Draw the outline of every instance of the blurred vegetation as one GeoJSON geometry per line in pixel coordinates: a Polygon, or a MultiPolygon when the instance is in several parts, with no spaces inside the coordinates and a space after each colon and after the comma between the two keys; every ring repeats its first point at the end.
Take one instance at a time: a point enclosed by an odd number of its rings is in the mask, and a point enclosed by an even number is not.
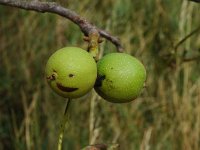
{"type": "MultiPolygon", "coordinates": [[[[150,149],[155,150],[198,150],[200,146],[200,61],[200,35],[198,31],[176,48],[175,47],[179,41],[200,26],[199,15],[200,5],[186,0],[147,0],[149,1],[133,0],[58,0],[62,5],[75,11],[82,16],[86,18],[96,25],[119,37],[124,45],[126,52],[137,57],[143,62],[146,67],[148,75],[146,83],[146,87],[139,98],[132,102],[127,104],[112,104],[107,102],[96,96],[93,91],[79,100],[74,100],[70,107],[69,114],[69,122],[64,137],[64,149],[78,150],[90,144],[99,143],[104,143],[110,145],[116,143],[120,145],[120,150],[130,150],[137,149],[146,150],[150,149]]],[[[77,26],[68,20],[55,15],[46,13],[42,14],[10,7],[0,6],[0,126],[0,149],[4,150],[12,149],[25,150],[36,149],[34,150],[56,149],[57,140],[59,129],[59,125],[65,106],[66,100],[53,93],[46,83],[44,75],[44,70],[45,64],[49,56],[56,50],[65,46],[77,46],[87,49],[87,44],[82,40],[83,35],[77,26]]],[[[101,53],[107,53],[115,51],[115,47],[109,42],[105,40],[101,45],[101,53]]]]}

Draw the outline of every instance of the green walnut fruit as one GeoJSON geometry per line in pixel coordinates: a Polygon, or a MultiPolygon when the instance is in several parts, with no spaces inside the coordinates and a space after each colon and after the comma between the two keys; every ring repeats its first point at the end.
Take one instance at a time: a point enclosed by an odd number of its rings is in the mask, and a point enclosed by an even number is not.
{"type": "Polygon", "coordinates": [[[50,56],[46,65],[46,76],[48,83],[53,90],[58,94],[63,97],[68,98],[77,98],[83,96],[93,88],[97,75],[97,68],[96,63],[92,56],[89,53],[82,49],[77,47],[66,47],[59,50],[58,50],[50,56]]]}
{"type": "Polygon", "coordinates": [[[143,65],[139,60],[132,56],[124,53],[110,53],[98,61],[97,66],[97,78],[95,86],[95,89],[98,94],[106,100],[110,102],[117,103],[122,103],[129,102],[135,99],[140,93],[146,79],[146,71],[143,65]]]}

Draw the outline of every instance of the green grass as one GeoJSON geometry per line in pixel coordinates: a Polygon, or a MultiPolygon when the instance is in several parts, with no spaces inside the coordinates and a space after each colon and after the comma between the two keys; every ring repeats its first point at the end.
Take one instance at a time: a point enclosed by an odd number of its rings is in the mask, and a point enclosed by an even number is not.
{"type": "MultiPolygon", "coordinates": [[[[147,70],[147,76],[146,87],[139,98],[128,104],[112,104],[95,97],[93,92],[82,98],[73,101],[69,111],[70,115],[69,123],[65,132],[63,145],[65,149],[78,150],[92,143],[103,143],[107,144],[116,143],[120,144],[120,150],[146,149],[157,150],[198,150],[200,146],[200,65],[200,60],[183,62],[183,58],[191,58],[200,55],[200,36],[199,32],[195,34],[178,47],[176,52],[174,46],[183,38],[193,30],[199,26],[199,18],[200,4],[178,0],[174,1],[166,0],[150,0],[146,1],[134,0],[108,0],[104,1],[98,0],[70,0],[66,1],[58,1],[65,6],[75,11],[96,25],[119,37],[125,47],[125,52],[135,56],[143,62],[147,70]],[[95,132],[89,128],[94,124],[92,119],[97,120],[95,126],[95,132]],[[93,107],[90,102],[95,102],[93,107]],[[94,112],[94,116],[90,115],[94,112]]],[[[45,81],[44,72],[45,63],[50,55],[56,50],[65,46],[77,46],[87,49],[87,44],[82,40],[83,35],[77,26],[68,20],[52,14],[44,14],[12,8],[4,6],[0,6],[0,123],[0,149],[16,149],[23,150],[35,149],[39,150],[56,148],[57,141],[59,130],[59,123],[63,114],[66,101],[62,98],[52,92],[45,81]]],[[[115,47],[109,42],[105,40],[101,45],[101,51],[105,54],[111,52],[116,51],[115,47]]]]}

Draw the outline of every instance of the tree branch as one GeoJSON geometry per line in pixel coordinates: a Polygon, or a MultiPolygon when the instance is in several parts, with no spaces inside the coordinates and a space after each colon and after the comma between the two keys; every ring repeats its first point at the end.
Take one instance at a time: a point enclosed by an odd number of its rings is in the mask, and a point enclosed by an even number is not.
{"type": "Polygon", "coordinates": [[[200,3],[200,0],[188,0],[190,1],[200,3]]]}
{"type": "Polygon", "coordinates": [[[185,58],[181,61],[184,62],[189,62],[197,60],[200,60],[200,56],[196,56],[196,57],[189,58],[185,58]]]}
{"type": "Polygon", "coordinates": [[[70,20],[74,23],[78,25],[83,33],[87,36],[92,33],[94,32],[98,32],[100,36],[104,37],[105,38],[114,44],[119,52],[123,52],[123,48],[118,38],[113,36],[107,32],[99,28],[98,28],[90,23],[85,19],[80,16],[75,12],[69,9],[65,8],[54,2],[45,2],[35,1],[27,2],[29,1],[10,0],[0,0],[0,4],[3,5],[15,7],[27,10],[30,10],[43,13],[47,12],[56,14],[66,18],[70,20]]]}
{"type": "Polygon", "coordinates": [[[200,26],[197,27],[197,28],[192,31],[192,32],[187,35],[177,43],[174,47],[174,48],[176,51],[181,44],[182,44],[189,38],[195,34],[200,31],[200,26]]]}

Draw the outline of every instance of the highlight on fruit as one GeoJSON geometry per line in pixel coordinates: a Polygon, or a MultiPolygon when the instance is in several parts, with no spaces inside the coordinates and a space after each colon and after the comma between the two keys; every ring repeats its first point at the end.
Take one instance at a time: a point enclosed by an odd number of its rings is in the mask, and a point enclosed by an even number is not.
{"type": "Polygon", "coordinates": [[[139,96],[144,85],[144,83],[146,79],[146,72],[145,68],[141,62],[139,60],[132,56],[124,53],[110,53],[105,56],[97,62],[97,79],[95,85],[95,89],[96,91],[101,97],[110,102],[117,103],[124,103],[129,102],[133,100],[139,96]]]}
{"type": "Polygon", "coordinates": [[[63,48],[58,50],[50,56],[50,57],[47,62],[45,72],[47,81],[52,90],[58,94],[59,95],[66,98],[77,98],[82,96],[89,92],[93,87],[95,83],[97,76],[97,70],[96,63],[92,56],[86,51],[80,48],[76,47],[65,47],[63,48]]]}

